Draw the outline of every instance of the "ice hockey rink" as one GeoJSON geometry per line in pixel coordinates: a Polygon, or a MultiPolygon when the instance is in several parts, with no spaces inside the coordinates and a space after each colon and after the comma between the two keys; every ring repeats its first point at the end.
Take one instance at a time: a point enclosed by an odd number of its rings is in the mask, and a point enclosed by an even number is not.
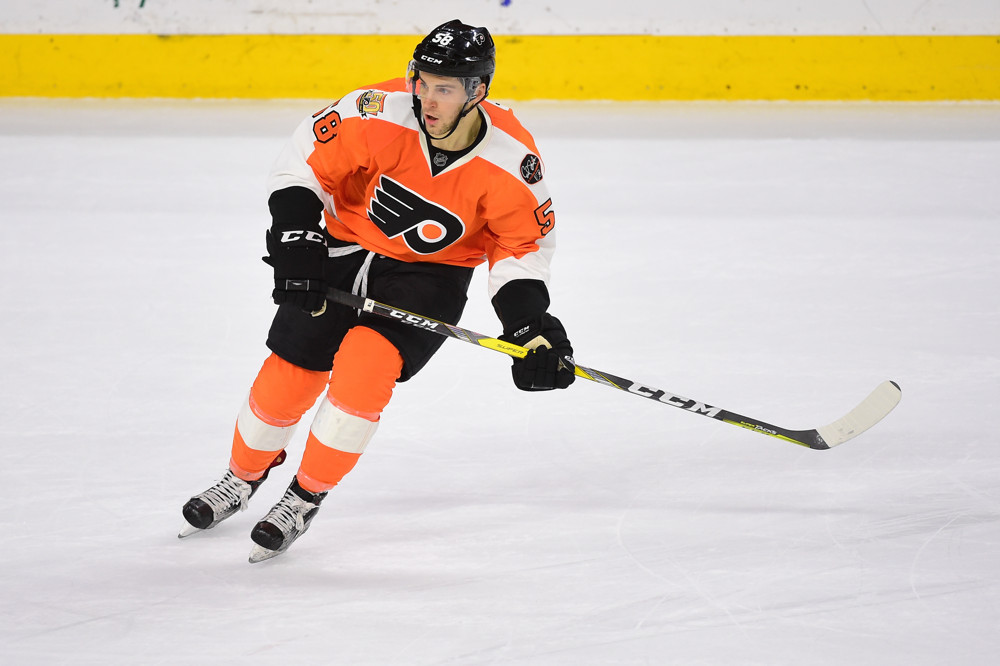
{"type": "MultiPolygon", "coordinates": [[[[1000,342],[1000,104],[516,104],[544,157],[559,230],[551,309],[567,326],[579,363],[789,428],[817,428],[843,415],[886,378],[900,383],[904,399],[893,413],[862,436],[830,451],[813,451],[580,379],[567,391],[529,395],[513,388],[505,356],[451,340],[415,380],[398,386],[376,438],[353,473],[329,495],[310,531],[279,559],[248,565],[249,530],[284,490],[299,461],[310,414],[290,446],[290,463],[276,470],[244,512],[204,535],[178,540],[182,503],[220,478],[226,467],[235,415],[266,353],[263,343],[272,312],[270,270],[263,262],[267,171],[293,126],[327,102],[41,100],[0,99],[0,337],[3,462],[0,466],[0,663],[9,664],[347,664],[352,665],[993,664],[1000,649],[1000,342]]],[[[499,334],[480,267],[461,325],[482,333],[499,334]]]]}

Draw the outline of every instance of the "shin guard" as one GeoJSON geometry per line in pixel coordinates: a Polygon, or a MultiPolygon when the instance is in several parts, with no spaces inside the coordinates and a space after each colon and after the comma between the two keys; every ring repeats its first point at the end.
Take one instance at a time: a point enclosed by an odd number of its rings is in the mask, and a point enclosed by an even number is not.
{"type": "Polygon", "coordinates": [[[290,363],[273,354],[264,363],[239,413],[234,434],[230,468],[236,476],[247,481],[258,480],[279,453],[285,449],[301,417],[313,404],[327,382],[327,373],[306,370],[290,363]]]}
{"type": "Polygon", "coordinates": [[[371,421],[363,417],[348,413],[333,404],[329,398],[324,399],[313,421],[303,457],[297,477],[303,488],[314,493],[326,492],[335,486],[355,465],[377,429],[379,421],[371,421]]]}
{"type": "Polygon", "coordinates": [[[397,349],[383,336],[371,329],[359,325],[348,333],[335,357],[328,395],[321,405],[313,421],[302,462],[297,476],[301,485],[312,493],[326,492],[335,486],[355,465],[377,428],[381,412],[388,402],[402,369],[403,361],[397,349]]]}

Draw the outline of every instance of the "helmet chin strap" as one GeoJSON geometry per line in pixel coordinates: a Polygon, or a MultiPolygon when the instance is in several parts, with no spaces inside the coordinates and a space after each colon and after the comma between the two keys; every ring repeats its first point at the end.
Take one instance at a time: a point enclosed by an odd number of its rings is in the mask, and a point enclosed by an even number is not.
{"type": "MultiPolygon", "coordinates": [[[[462,119],[478,106],[478,102],[467,108],[463,107],[463,111],[459,115],[450,131],[442,137],[435,137],[430,134],[422,117],[422,106],[418,96],[413,93],[413,108],[414,114],[423,133],[427,137],[428,141],[447,139],[456,131],[462,119]]],[[[466,99],[466,104],[473,99],[471,96],[466,99]]]]}

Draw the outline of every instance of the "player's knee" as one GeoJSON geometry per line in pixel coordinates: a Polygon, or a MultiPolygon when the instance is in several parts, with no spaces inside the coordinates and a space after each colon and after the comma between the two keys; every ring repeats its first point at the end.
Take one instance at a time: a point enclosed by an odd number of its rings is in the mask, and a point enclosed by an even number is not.
{"type": "Polygon", "coordinates": [[[306,411],[311,408],[328,381],[329,373],[304,369],[285,360],[275,354],[271,354],[265,361],[251,389],[250,404],[255,414],[263,420],[274,425],[289,425],[297,422],[306,411]]]}
{"type": "Polygon", "coordinates": [[[360,416],[370,421],[378,421],[379,415],[388,403],[403,366],[403,359],[394,345],[375,330],[359,325],[347,333],[335,357],[329,391],[330,403],[348,413],[360,416]]]}

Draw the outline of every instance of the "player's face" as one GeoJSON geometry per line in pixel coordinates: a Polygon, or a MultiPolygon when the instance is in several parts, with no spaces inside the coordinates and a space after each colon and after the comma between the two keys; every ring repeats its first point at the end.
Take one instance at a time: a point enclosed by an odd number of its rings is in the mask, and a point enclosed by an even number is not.
{"type": "Polygon", "coordinates": [[[468,99],[462,81],[456,77],[447,77],[421,72],[417,84],[417,93],[421,101],[421,109],[425,125],[428,132],[432,137],[445,136],[460,119],[460,115],[468,99]]]}

